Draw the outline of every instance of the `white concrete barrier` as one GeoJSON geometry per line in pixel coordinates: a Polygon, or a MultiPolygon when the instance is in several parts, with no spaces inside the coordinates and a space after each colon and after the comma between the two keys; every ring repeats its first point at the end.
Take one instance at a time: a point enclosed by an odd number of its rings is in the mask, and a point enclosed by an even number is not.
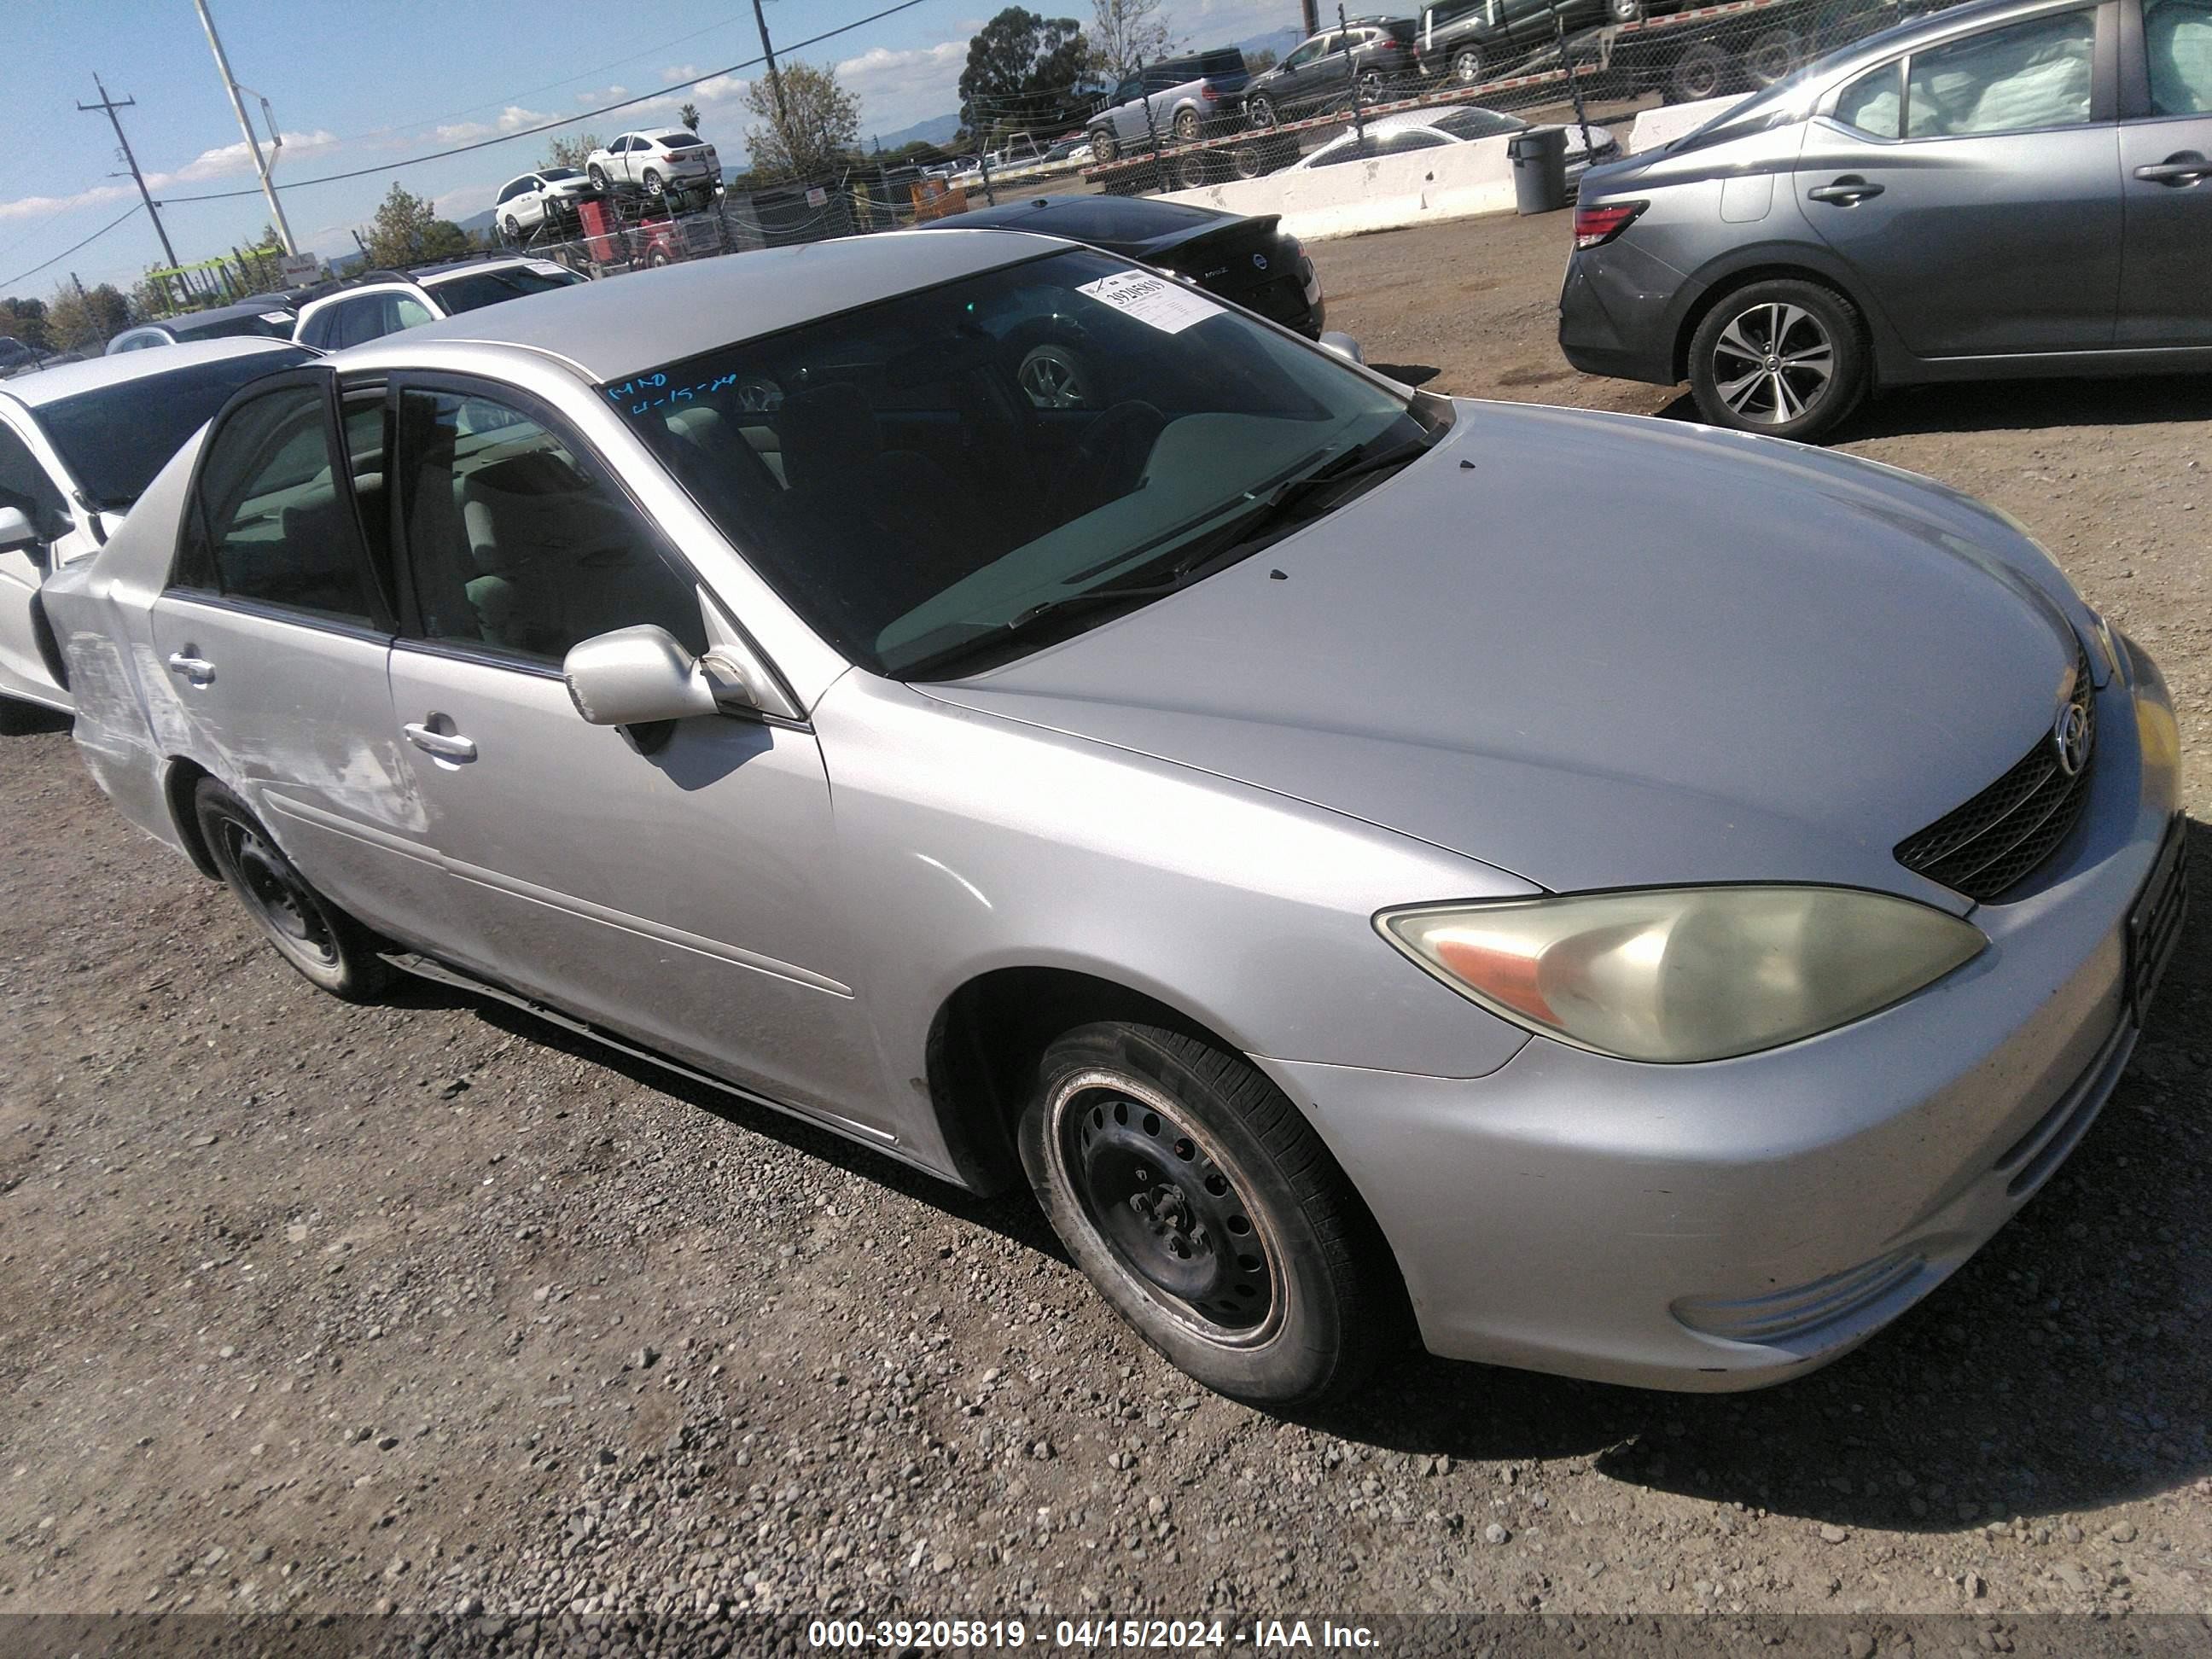
{"type": "Polygon", "coordinates": [[[1740,94],[1728,96],[1649,109],[1638,112],[1629,137],[1628,152],[1633,155],[1662,145],[1695,130],[1744,99],[1740,94]]]}
{"type": "Polygon", "coordinates": [[[1318,240],[1510,210],[1516,200],[1506,136],[1312,169],[1288,168],[1255,179],[1237,180],[1168,194],[1161,198],[1241,215],[1280,215],[1283,230],[1305,240],[1318,240]]]}

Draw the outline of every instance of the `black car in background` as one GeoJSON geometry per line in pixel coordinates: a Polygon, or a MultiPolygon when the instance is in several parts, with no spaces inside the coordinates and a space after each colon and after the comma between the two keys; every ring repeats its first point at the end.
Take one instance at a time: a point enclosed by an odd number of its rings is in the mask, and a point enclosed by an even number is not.
{"type": "MultiPolygon", "coordinates": [[[[1143,198],[1074,196],[1027,198],[927,222],[917,228],[927,230],[992,228],[1021,230],[1065,238],[1188,277],[1201,289],[1312,338],[1323,330],[1324,302],[1319,279],[1297,239],[1279,229],[1278,216],[1242,216],[1183,204],[1143,198]]],[[[1024,382],[1034,398],[1039,394],[1025,364],[1024,382]]]]}

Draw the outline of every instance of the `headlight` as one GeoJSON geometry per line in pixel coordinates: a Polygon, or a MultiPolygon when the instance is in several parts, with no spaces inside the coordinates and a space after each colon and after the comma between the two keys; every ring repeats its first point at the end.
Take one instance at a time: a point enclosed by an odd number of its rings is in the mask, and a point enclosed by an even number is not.
{"type": "Polygon", "coordinates": [[[1950,915],[1908,900],[1863,890],[1805,886],[1736,886],[1629,891],[1384,912],[1376,921],[1383,936],[1437,978],[1502,1018],[1571,1044],[1622,1059],[1661,1062],[1702,1061],[1747,1054],[1838,1027],[1891,1005],[1973,958],[1988,943],[1978,928],[1950,915]]]}

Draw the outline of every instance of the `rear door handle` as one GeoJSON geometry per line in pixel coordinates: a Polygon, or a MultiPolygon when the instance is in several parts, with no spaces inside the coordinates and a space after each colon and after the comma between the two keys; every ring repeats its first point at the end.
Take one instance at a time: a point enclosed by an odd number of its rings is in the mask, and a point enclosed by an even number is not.
{"type": "Polygon", "coordinates": [[[2136,179],[2178,187],[2195,185],[2212,173],[2212,162],[2196,152],[2180,152],[2160,163],[2141,166],[2132,171],[2136,179]]]}
{"type": "Polygon", "coordinates": [[[1809,198],[1815,201],[1849,206],[1882,193],[1886,186],[1856,176],[1846,175],[1828,185],[1813,188],[1807,192],[1809,198]]]}
{"type": "Polygon", "coordinates": [[[205,685],[213,680],[216,672],[214,665],[206,659],[183,653],[173,653],[167,658],[167,665],[171,671],[185,678],[194,685],[205,685]]]}
{"type": "Polygon", "coordinates": [[[460,735],[441,732],[424,724],[410,722],[403,726],[404,732],[416,747],[439,758],[459,763],[474,761],[478,751],[473,741],[460,735]]]}

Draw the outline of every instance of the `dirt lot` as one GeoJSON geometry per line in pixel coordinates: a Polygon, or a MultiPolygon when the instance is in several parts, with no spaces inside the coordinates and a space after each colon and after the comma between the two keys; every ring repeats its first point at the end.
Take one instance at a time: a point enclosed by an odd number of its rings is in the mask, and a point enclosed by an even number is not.
{"type": "MultiPolygon", "coordinates": [[[[1197,1392],[1118,1328],[1021,1203],[979,1204],[807,1130],[665,1084],[491,1006],[426,988],[367,1010],[320,999],[253,940],[228,897],[121,824],[55,730],[0,743],[0,1611],[109,1609],[787,1610],[920,1614],[1481,1611],[1838,1613],[1832,1646],[1863,1659],[1898,1612],[1964,1612],[1955,1646],[2002,1650],[2019,1615],[2043,1610],[2203,1612],[2212,1597],[2212,1253],[2206,1245],[2212,972],[2196,924],[2131,1071],[2096,1130],[2043,1195],[1939,1295],[1858,1354],[1807,1382],[1749,1397],[1663,1397],[1413,1358],[1358,1410],[1329,1423],[1285,1423],[1197,1392]]],[[[2015,514],[2166,667],[2197,756],[2212,702],[2201,477],[2212,380],[1924,392],[1875,404],[1844,444],[1979,492],[2015,514]]],[[[1319,246],[1334,324],[1362,337],[1374,361],[1434,366],[1449,391],[1675,413],[1674,393],[1575,377],[1550,339],[1565,218],[1470,222],[1319,246]]],[[[2207,816],[2202,762],[2189,804],[2207,816]]]]}

